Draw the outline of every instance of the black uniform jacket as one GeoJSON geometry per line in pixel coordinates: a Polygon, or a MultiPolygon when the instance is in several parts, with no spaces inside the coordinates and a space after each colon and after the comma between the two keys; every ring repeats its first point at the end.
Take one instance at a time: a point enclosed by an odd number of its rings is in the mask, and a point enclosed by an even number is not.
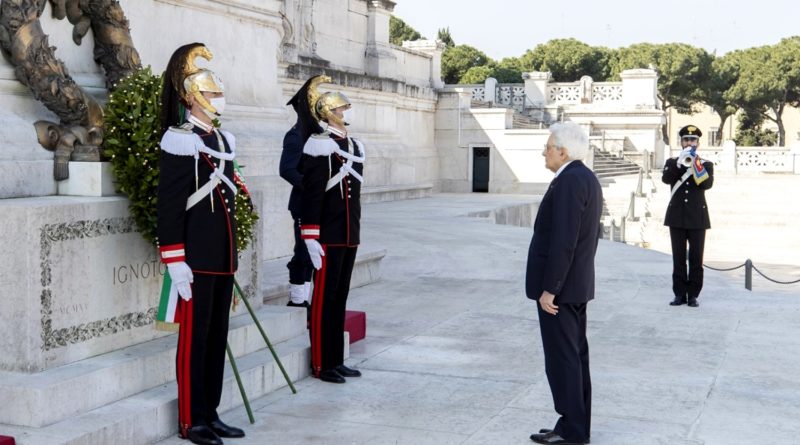
{"type": "Polygon", "coordinates": [[[556,295],[556,303],[581,304],[594,298],[595,282],[594,260],[599,238],[601,234],[600,217],[602,209],[602,189],[594,173],[578,160],[570,162],[551,183],[540,204],[535,221],[533,237],[529,248],[526,278],[526,293],[528,298],[538,300],[544,290],[556,295]]]}
{"type": "MultiPolygon", "coordinates": [[[[186,210],[187,199],[195,190],[209,181],[209,177],[220,164],[220,160],[205,153],[197,153],[195,134],[200,136],[203,144],[209,148],[219,151],[218,140],[214,132],[207,132],[195,126],[189,131],[178,129],[170,129],[171,135],[162,139],[157,206],[158,214],[157,232],[162,260],[166,263],[184,260],[194,272],[233,274],[239,268],[235,239],[235,196],[226,183],[221,182],[207,195],[191,208],[186,210]],[[180,254],[185,252],[182,259],[180,254]]],[[[224,132],[222,136],[226,153],[230,153],[236,144],[230,133],[224,132]]],[[[232,183],[234,179],[233,160],[225,160],[224,174],[232,183]]],[[[190,123],[181,128],[189,128],[190,123]]]]}
{"type": "Polygon", "coordinates": [[[293,126],[286,134],[283,141],[283,148],[280,160],[279,170],[280,176],[292,185],[288,208],[293,218],[300,218],[301,210],[300,202],[302,193],[303,181],[302,167],[303,149],[304,142],[296,126],[293,126]]]}
{"type": "MultiPolygon", "coordinates": [[[[329,178],[335,177],[347,159],[332,151],[337,146],[344,151],[348,151],[348,138],[340,137],[331,133],[326,135],[314,135],[305,143],[303,159],[303,179],[301,225],[301,237],[305,239],[317,239],[323,244],[351,247],[357,246],[360,241],[360,219],[361,211],[360,202],[361,182],[349,174],[329,190],[325,190],[329,178]]],[[[350,152],[359,157],[363,156],[363,145],[350,137],[351,145],[350,152]]],[[[355,161],[352,167],[359,175],[363,174],[363,164],[355,161]]]]}
{"type": "MultiPolygon", "coordinates": [[[[712,187],[714,180],[713,163],[709,161],[703,161],[703,165],[708,173],[708,178],[698,185],[691,176],[684,180],[677,191],[672,195],[666,212],[664,225],[674,228],[687,229],[710,229],[709,215],[704,192],[712,187]]],[[[678,183],[687,170],[687,167],[679,166],[676,158],[671,158],[666,161],[661,180],[672,187],[678,183]]]]}

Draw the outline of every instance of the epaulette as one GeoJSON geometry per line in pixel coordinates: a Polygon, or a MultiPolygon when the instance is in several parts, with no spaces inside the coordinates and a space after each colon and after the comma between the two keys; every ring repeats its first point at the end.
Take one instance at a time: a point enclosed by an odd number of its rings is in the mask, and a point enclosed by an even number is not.
{"type": "Polygon", "coordinates": [[[166,152],[174,155],[189,156],[194,156],[198,154],[200,148],[205,145],[198,135],[191,131],[192,124],[185,124],[179,127],[171,127],[166,131],[162,137],[160,144],[161,149],[166,152]]]}
{"type": "Polygon", "coordinates": [[[334,140],[330,138],[328,132],[317,134],[313,134],[307,141],[303,149],[303,152],[308,155],[316,157],[323,156],[328,156],[332,154],[338,146],[334,140]]]}

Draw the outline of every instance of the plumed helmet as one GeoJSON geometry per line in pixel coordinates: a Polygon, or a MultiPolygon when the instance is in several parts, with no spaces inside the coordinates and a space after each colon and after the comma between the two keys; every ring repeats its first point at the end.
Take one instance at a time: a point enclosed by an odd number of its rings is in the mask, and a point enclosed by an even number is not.
{"type": "Polygon", "coordinates": [[[327,92],[322,94],[315,104],[315,111],[320,120],[324,120],[328,122],[337,122],[344,126],[343,121],[335,115],[332,111],[337,108],[350,105],[352,104],[347,97],[341,92],[327,92]]]}

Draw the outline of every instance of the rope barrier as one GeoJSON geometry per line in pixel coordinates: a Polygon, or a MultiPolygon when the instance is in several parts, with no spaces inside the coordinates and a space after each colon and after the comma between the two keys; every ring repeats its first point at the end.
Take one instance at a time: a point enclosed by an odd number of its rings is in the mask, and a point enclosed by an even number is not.
{"type": "Polygon", "coordinates": [[[766,275],[755,266],[749,258],[743,264],[729,268],[715,268],[705,264],[702,265],[706,268],[717,271],[732,271],[740,268],[745,267],[745,288],[748,290],[752,290],[752,270],[754,270],[761,276],[771,282],[778,284],[793,284],[800,283],[800,279],[789,281],[782,281],[774,279],[766,275]]]}
{"type": "Polygon", "coordinates": [[[754,265],[753,264],[753,269],[760,275],[764,278],[772,282],[779,284],[792,284],[799,283],[800,279],[799,279],[792,281],[779,281],[771,278],[767,276],[762,272],[754,265]]]}
{"type": "Polygon", "coordinates": [[[717,271],[730,271],[738,269],[745,266],[745,263],[743,263],[739,265],[731,268],[715,268],[705,264],[703,266],[709,269],[717,271]]]}

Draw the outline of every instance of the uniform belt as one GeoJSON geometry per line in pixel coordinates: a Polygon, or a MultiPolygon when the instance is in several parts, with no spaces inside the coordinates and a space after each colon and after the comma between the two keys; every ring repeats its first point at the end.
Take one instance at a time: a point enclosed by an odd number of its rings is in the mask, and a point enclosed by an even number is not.
{"type": "Polygon", "coordinates": [[[670,201],[674,195],[683,183],[685,181],[692,175],[692,171],[691,169],[687,169],[687,170],[678,182],[672,187],[670,201]]]}

